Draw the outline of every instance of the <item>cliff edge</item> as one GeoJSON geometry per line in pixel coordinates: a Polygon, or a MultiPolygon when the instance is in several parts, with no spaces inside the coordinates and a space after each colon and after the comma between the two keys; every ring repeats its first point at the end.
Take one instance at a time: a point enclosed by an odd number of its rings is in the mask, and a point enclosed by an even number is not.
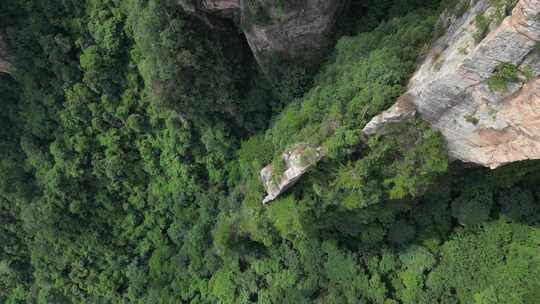
{"type": "Polygon", "coordinates": [[[332,1],[320,0],[287,1],[261,0],[179,0],[179,5],[188,13],[200,18],[211,27],[218,28],[223,25],[223,19],[232,20],[238,28],[242,30],[255,57],[261,66],[269,65],[276,58],[310,66],[319,63],[327,49],[331,47],[333,33],[337,16],[348,0],[336,0],[332,1]]]}
{"type": "Polygon", "coordinates": [[[440,131],[447,141],[449,154],[452,158],[493,168],[513,162],[532,159],[540,159],[540,0],[500,1],[496,2],[484,0],[470,2],[466,1],[459,4],[462,9],[459,16],[446,11],[441,17],[440,24],[446,28],[446,33],[435,42],[428,56],[411,79],[406,93],[388,110],[372,119],[363,130],[364,134],[371,135],[382,131],[386,125],[406,120],[418,115],[440,131]]]}

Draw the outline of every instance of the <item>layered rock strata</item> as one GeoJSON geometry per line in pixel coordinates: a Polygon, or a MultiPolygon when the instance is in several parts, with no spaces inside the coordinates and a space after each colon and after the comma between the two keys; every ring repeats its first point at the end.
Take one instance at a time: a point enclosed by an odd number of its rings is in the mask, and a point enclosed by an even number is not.
{"type": "Polygon", "coordinates": [[[516,161],[540,158],[540,0],[520,0],[511,11],[511,15],[498,22],[499,8],[493,6],[491,0],[471,1],[471,7],[461,16],[442,15],[441,22],[448,25],[446,34],[436,41],[428,56],[411,79],[406,92],[393,107],[371,120],[363,130],[367,136],[382,131],[386,125],[403,121],[418,115],[440,131],[448,143],[449,153],[452,158],[493,168],[516,161]],[[489,27],[483,28],[482,23],[488,23],[489,27]]]}

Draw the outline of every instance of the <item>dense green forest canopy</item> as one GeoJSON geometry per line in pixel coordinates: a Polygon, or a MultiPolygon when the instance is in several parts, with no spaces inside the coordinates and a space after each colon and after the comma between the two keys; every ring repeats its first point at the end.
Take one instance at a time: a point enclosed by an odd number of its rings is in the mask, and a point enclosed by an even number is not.
{"type": "Polygon", "coordinates": [[[338,22],[336,45],[318,71],[277,66],[275,75],[261,73],[238,30],[212,31],[197,19],[184,14],[173,0],[17,0],[0,2],[0,30],[15,57],[16,72],[0,77],[0,303],[384,303],[537,303],[540,296],[540,162],[522,162],[493,171],[449,163],[443,138],[419,120],[398,127],[399,132],[364,140],[360,131],[369,119],[394,102],[434,37],[437,18],[444,6],[435,1],[405,0],[356,0],[338,22]],[[269,206],[262,206],[263,188],[258,178],[260,168],[271,162],[279,162],[281,152],[299,142],[322,146],[328,154],[301,182],[269,206]]]}

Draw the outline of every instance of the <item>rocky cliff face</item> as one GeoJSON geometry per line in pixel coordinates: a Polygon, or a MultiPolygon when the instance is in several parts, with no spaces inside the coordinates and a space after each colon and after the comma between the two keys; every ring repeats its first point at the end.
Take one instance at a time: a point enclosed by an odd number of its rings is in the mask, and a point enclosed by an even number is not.
{"type": "Polygon", "coordinates": [[[260,177],[264,187],[268,195],[264,198],[263,203],[264,204],[271,202],[299,181],[302,176],[312,167],[320,161],[324,155],[322,148],[315,148],[308,145],[300,143],[290,150],[283,153],[282,158],[284,167],[282,173],[275,177],[274,169],[271,164],[262,169],[260,173],[260,177]]]}
{"type": "Polygon", "coordinates": [[[2,36],[0,34],[0,73],[10,73],[12,70],[12,66],[9,62],[9,55],[7,49],[7,47],[3,40],[2,36]]]}
{"type": "Polygon", "coordinates": [[[178,0],[185,11],[198,17],[214,28],[219,28],[222,24],[218,18],[225,18],[233,20],[238,27],[242,29],[253,52],[259,64],[264,65],[270,64],[275,57],[309,65],[319,62],[325,50],[330,47],[332,33],[334,29],[335,21],[340,10],[348,0],[335,0],[331,1],[323,0],[278,1],[272,0],[178,0]]]}
{"type": "Polygon", "coordinates": [[[373,119],[364,129],[365,134],[370,135],[384,130],[384,125],[405,120],[417,114],[441,132],[447,141],[450,156],[456,159],[494,168],[512,162],[530,159],[540,159],[540,0],[500,1],[496,4],[491,0],[470,1],[470,7],[460,16],[453,16],[448,12],[441,17],[441,23],[447,25],[446,33],[434,45],[431,51],[410,81],[407,93],[403,95],[393,107],[373,119]]]}

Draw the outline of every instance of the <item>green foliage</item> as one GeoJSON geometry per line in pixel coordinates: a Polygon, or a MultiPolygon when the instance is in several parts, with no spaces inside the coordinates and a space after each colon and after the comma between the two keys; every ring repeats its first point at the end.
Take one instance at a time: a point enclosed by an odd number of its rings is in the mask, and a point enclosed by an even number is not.
{"type": "MultiPolygon", "coordinates": [[[[409,195],[414,197],[422,193],[429,185],[436,176],[446,172],[448,161],[446,154],[447,149],[443,139],[437,132],[424,126],[426,129],[419,131],[421,133],[417,137],[415,142],[410,143],[414,148],[406,144],[404,159],[389,166],[395,175],[385,179],[384,184],[390,187],[388,196],[392,199],[401,199],[409,195]]],[[[414,138],[413,133],[409,139],[414,138]]],[[[405,134],[399,134],[400,137],[405,134]]]]}
{"type": "Polygon", "coordinates": [[[457,18],[461,17],[470,9],[471,5],[471,1],[469,0],[462,0],[464,1],[459,1],[459,2],[454,8],[454,16],[459,17],[457,18]]]}
{"type": "MultiPolygon", "coordinates": [[[[364,140],[360,132],[367,121],[401,96],[420,54],[432,36],[436,19],[435,1],[368,1],[348,30],[353,37],[343,37],[317,75],[302,67],[285,68],[276,62],[276,79],[265,80],[235,34],[207,30],[202,23],[178,10],[173,0],[20,1],[0,8],[0,26],[16,56],[17,73],[0,78],[0,303],[11,303],[423,303],[533,303],[538,299],[540,198],[538,162],[524,162],[492,171],[448,166],[445,143],[438,133],[417,120],[388,130],[387,134],[364,140]],[[259,178],[260,169],[298,142],[324,148],[328,155],[287,193],[267,207],[260,203],[263,191],[259,178]]],[[[303,162],[312,162],[314,155],[308,149],[303,162]]],[[[513,75],[507,67],[500,72],[505,79],[513,75]]],[[[288,1],[275,3],[287,8],[288,1]]]]}
{"type": "Polygon", "coordinates": [[[444,143],[439,134],[424,126],[412,124],[396,126],[396,130],[406,131],[399,134],[395,133],[381,138],[372,138],[369,142],[370,151],[368,155],[342,171],[335,183],[336,188],[346,193],[343,199],[343,205],[348,209],[360,208],[380,202],[384,199],[401,199],[421,195],[434,179],[438,175],[446,172],[448,162],[444,143]]]}
{"type": "Polygon", "coordinates": [[[520,81],[520,77],[522,73],[519,68],[512,64],[504,63],[496,67],[492,75],[488,80],[488,85],[491,91],[507,91],[509,83],[515,83],[520,81]]]}
{"type": "Polygon", "coordinates": [[[284,238],[288,238],[292,236],[301,236],[304,234],[302,224],[302,214],[300,208],[292,197],[288,197],[277,201],[271,204],[268,211],[268,215],[270,219],[273,223],[280,234],[284,238]]]}
{"type": "Polygon", "coordinates": [[[476,31],[473,36],[474,38],[477,43],[484,39],[487,35],[489,32],[489,28],[492,21],[493,20],[489,17],[488,17],[483,14],[480,14],[475,17],[475,21],[476,31]]]}
{"type": "Polygon", "coordinates": [[[437,298],[453,300],[460,302],[473,301],[477,303],[529,303],[535,295],[537,280],[532,279],[539,268],[535,265],[537,257],[528,256],[529,246],[522,244],[535,234],[529,227],[524,227],[517,223],[494,222],[469,232],[462,231],[456,234],[456,238],[444,244],[441,251],[443,258],[434,272],[430,273],[427,280],[428,288],[437,298]],[[448,283],[452,285],[455,291],[455,296],[448,293],[440,293],[448,283]],[[508,255],[503,253],[508,249],[508,255]],[[516,259],[517,255],[522,257],[516,259]],[[463,263],[458,261],[468,261],[463,263]]]}
{"type": "Polygon", "coordinates": [[[489,217],[493,202],[492,201],[491,193],[484,193],[480,192],[473,195],[462,195],[452,202],[452,214],[458,221],[462,225],[468,226],[478,224],[484,222],[489,219],[489,217]]]}
{"type": "Polygon", "coordinates": [[[327,276],[330,281],[342,284],[346,284],[350,282],[355,278],[357,266],[352,254],[343,253],[337,248],[335,244],[329,243],[323,243],[322,249],[327,256],[327,260],[324,266],[325,275],[327,276]]]}
{"type": "Polygon", "coordinates": [[[248,28],[254,25],[264,25],[269,24],[272,20],[271,16],[270,16],[267,8],[259,1],[246,1],[246,7],[241,26],[243,28],[248,28]]]}
{"type": "Polygon", "coordinates": [[[397,17],[401,17],[420,8],[431,9],[436,9],[441,5],[449,2],[445,1],[443,2],[435,0],[424,1],[414,0],[351,0],[349,5],[344,11],[337,21],[337,27],[338,35],[354,36],[361,32],[368,32],[373,30],[381,24],[397,17]],[[363,18],[359,18],[360,14],[363,18]]]}
{"type": "Polygon", "coordinates": [[[232,31],[226,32],[227,36],[210,31],[198,34],[198,29],[205,28],[203,24],[178,12],[175,1],[163,0],[129,0],[124,3],[123,7],[127,14],[126,19],[127,34],[132,34],[136,47],[129,53],[143,78],[149,95],[156,105],[173,109],[200,123],[226,122],[225,126],[240,134],[245,130],[253,131],[264,126],[260,124],[271,111],[271,98],[263,78],[254,66],[253,59],[239,37],[232,31]]]}
{"type": "Polygon", "coordinates": [[[514,7],[515,7],[519,0],[489,0],[490,4],[495,8],[495,11],[493,16],[498,25],[499,24],[501,23],[505,17],[511,15],[511,13],[514,7]]]}
{"type": "Polygon", "coordinates": [[[221,303],[232,303],[232,301],[235,297],[235,285],[232,280],[234,275],[230,270],[223,269],[213,275],[210,281],[210,287],[212,292],[216,297],[216,298],[220,299],[221,303]]]}
{"type": "Polygon", "coordinates": [[[293,103],[283,111],[273,127],[266,134],[275,147],[275,151],[283,151],[288,145],[303,142],[316,146],[321,145],[328,149],[330,158],[341,159],[353,153],[360,141],[360,129],[373,116],[390,105],[404,90],[404,84],[414,68],[416,58],[425,42],[430,39],[435,19],[427,15],[429,11],[421,11],[383,24],[373,32],[360,34],[355,37],[344,37],[338,43],[333,55],[316,78],[313,88],[298,102],[293,103]]]}
{"type": "Polygon", "coordinates": [[[490,5],[494,9],[488,14],[484,13],[476,16],[475,23],[477,30],[474,36],[477,43],[481,41],[489,32],[491,24],[494,22],[498,25],[503,21],[505,17],[511,15],[512,10],[515,6],[519,0],[489,0],[490,5]]]}
{"type": "Polygon", "coordinates": [[[476,117],[472,115],[465,115],[464,117],[465,121],[466,121],[474,125],[477,125],[479,123],[479,119],[476,117]]]}
{"type": "Polygon", "coordinates": [[[388,240],[392,243],[400,245],[409,242],[414,239],[416,232],[416,228],[411,224],[404,221],[399,221],[395,223],[390,228],[388,236],[388,240]]]}

